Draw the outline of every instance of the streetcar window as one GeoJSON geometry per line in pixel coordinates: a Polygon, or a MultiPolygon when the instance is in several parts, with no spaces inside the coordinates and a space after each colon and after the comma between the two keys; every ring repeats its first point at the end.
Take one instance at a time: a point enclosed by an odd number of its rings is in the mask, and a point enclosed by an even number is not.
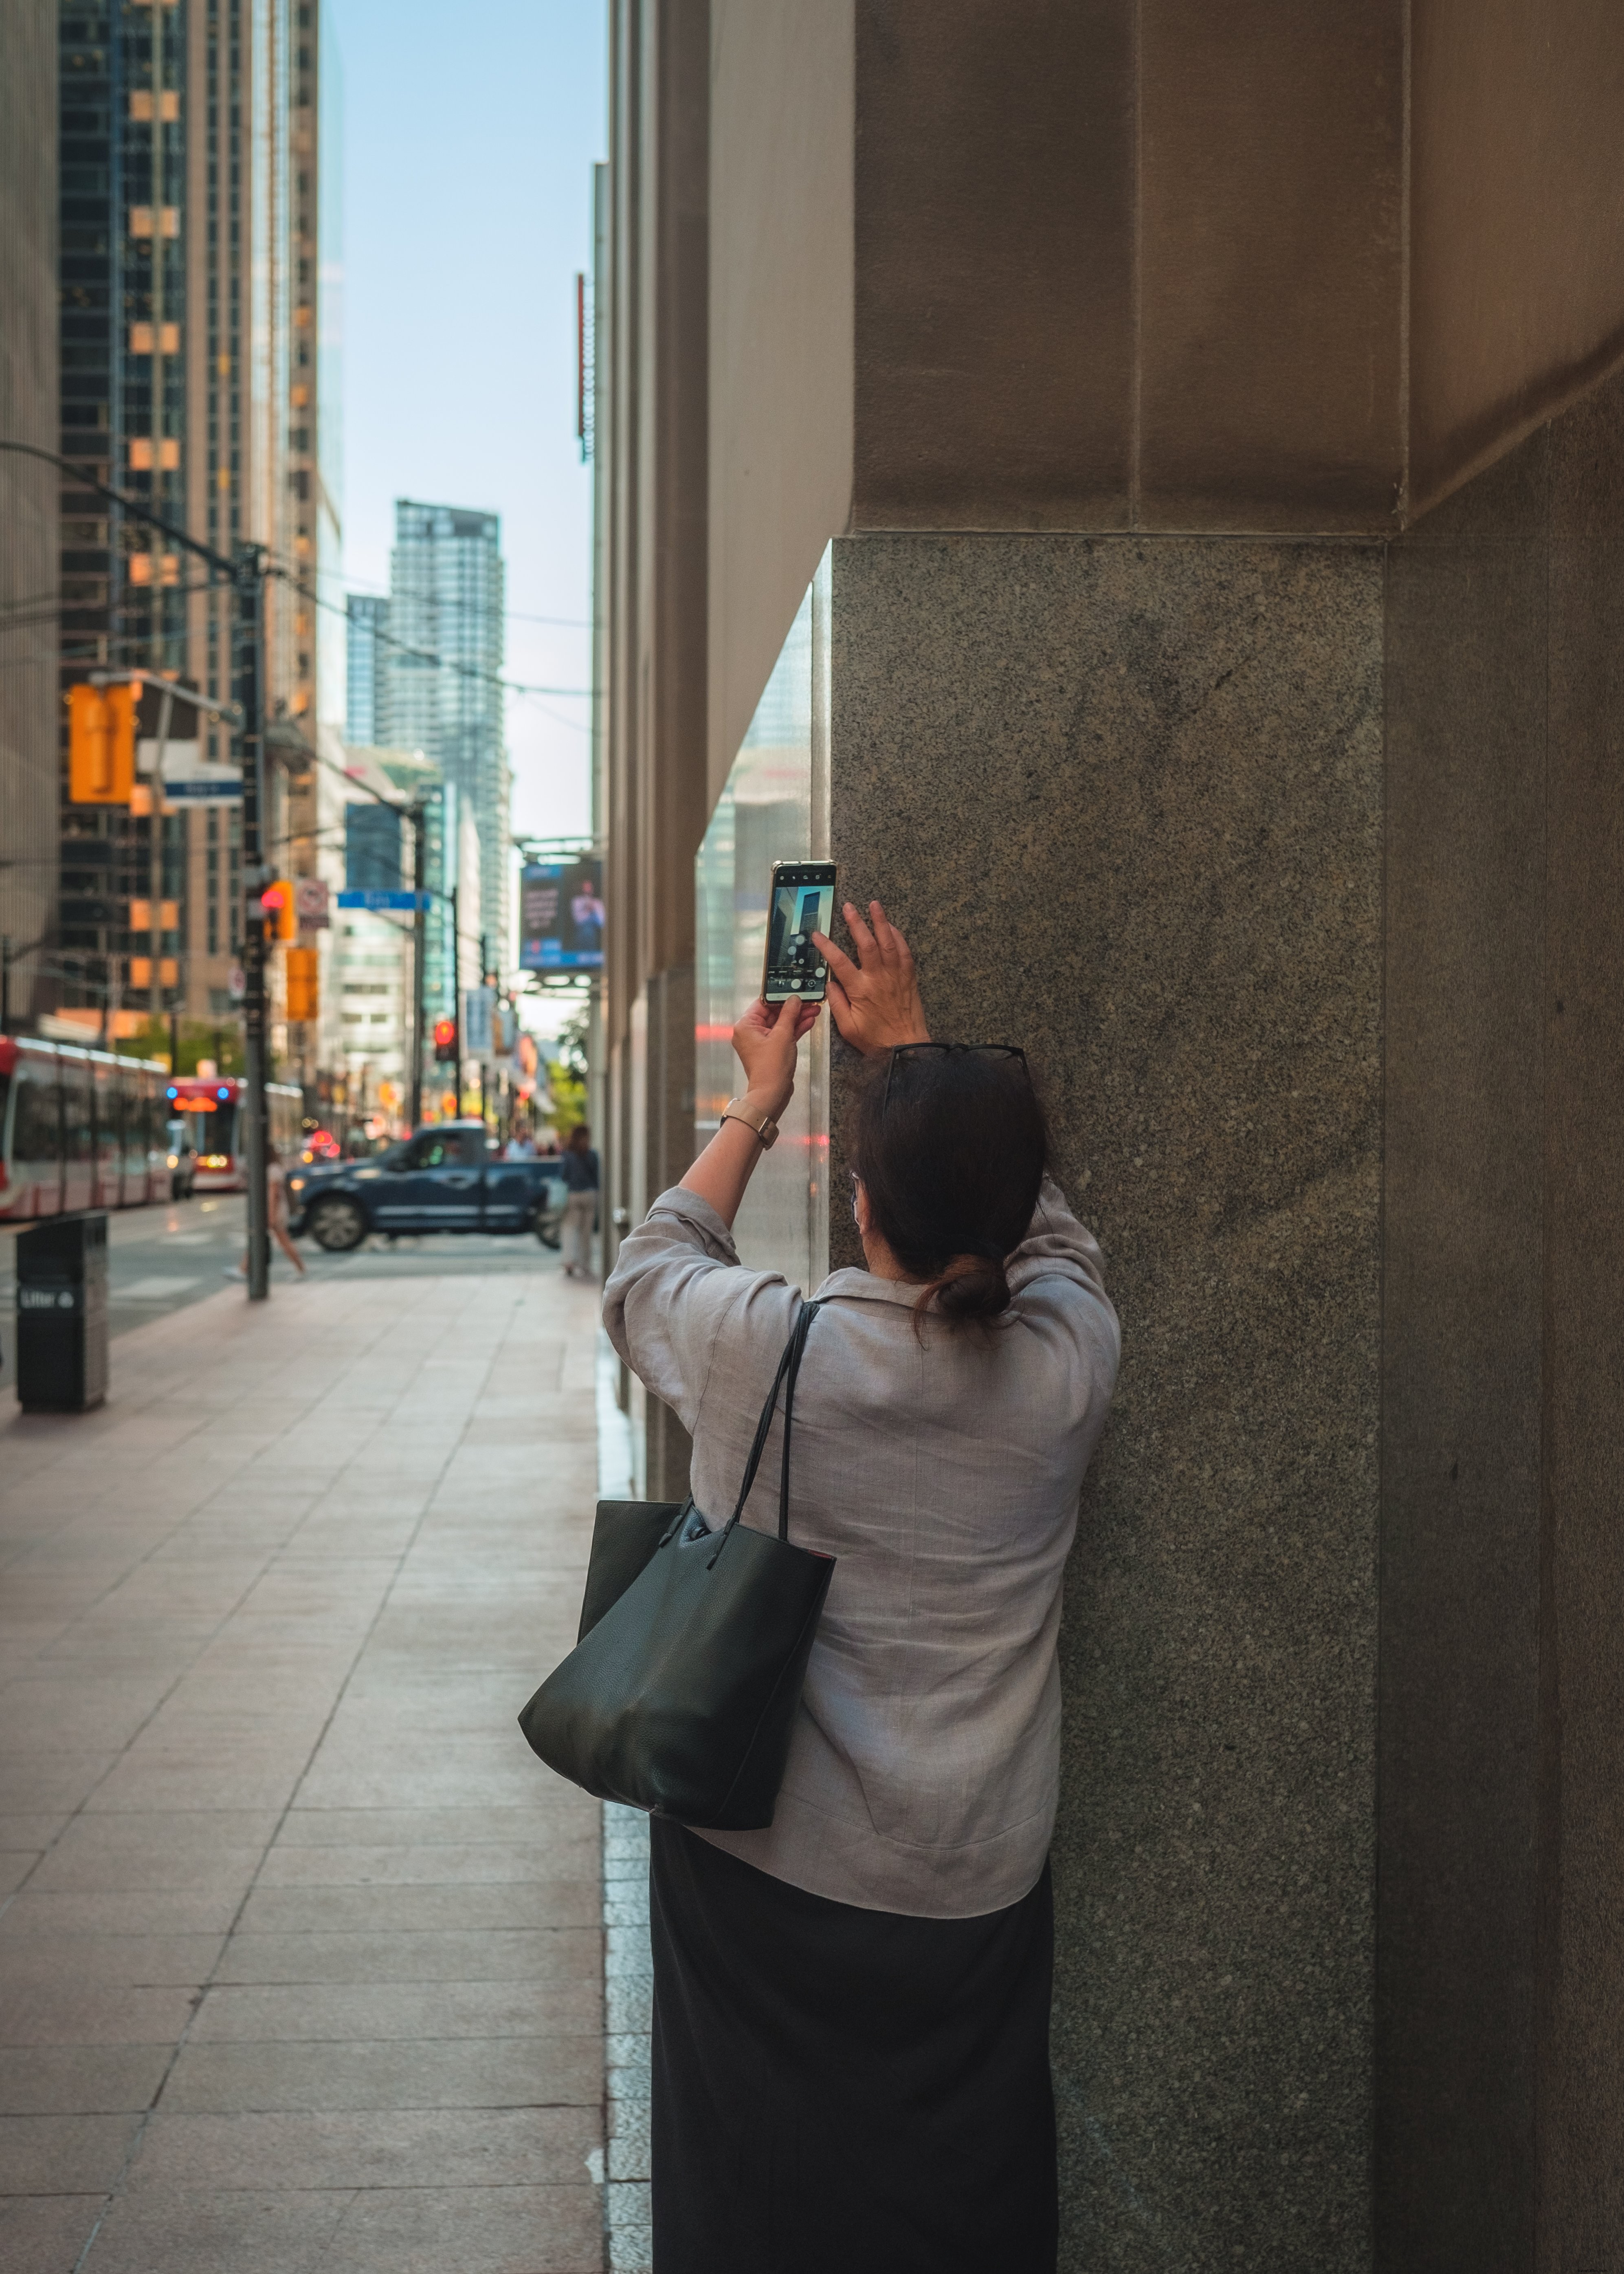
{"type": "Polygon", "coordinates": [[[187,1117],[193,1131],[192,1142],[200,1155],[231,1156],[235,1153],[237,1109],[229,1103],[214,1107],[205,1113],[192,1114],[187,1117]]]}
{"type": "Polygon", "coordinates": [[[15,1100],[11,1156],[14,1164],[29,1163],[38,1174],[49,1168],[54,1175],[58,1155],[58,1094],[56,1082],[44,1079],[34,1066],[19,1067],[15,1100]]]}
{"type": "Polygon", "coordinates": [[[92,1160],[94,1138],[90,1069],[86,1064],[62,1061],[64,1118],[65,1158],[69,1163],[87,1163],[92,1160]]]}

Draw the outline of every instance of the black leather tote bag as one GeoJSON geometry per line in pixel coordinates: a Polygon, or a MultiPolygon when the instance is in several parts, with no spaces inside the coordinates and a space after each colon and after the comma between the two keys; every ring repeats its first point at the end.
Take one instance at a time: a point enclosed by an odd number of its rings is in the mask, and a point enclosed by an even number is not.
{"type": "Polygon", "coordinates": [[[771,1825],[809,1653],[836,1559],[792,1544],[788,1537],[791,1435],[795,1380],[816,1304],[803,1304],[757,1427],[733,1516],[720,1532],[710,1532],[692,1503],[599,1503],[578,1644],[537,1691],[518,1719],[527,1740],[544,1762],[590,1793],[699,1828],[756,1829],[771,1825]],[[781,1387],[785,1401],[778,1536],[742,1526],[741,1515],[760,1465],[781,1387]]]}

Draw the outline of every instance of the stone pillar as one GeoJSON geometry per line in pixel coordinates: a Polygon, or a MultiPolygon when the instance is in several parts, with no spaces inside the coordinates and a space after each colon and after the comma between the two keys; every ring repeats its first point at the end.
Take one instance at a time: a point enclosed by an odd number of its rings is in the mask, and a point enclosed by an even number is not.
{"type": "Polygon", "coordinates": [[[834,548],[831,738],[833,842],[847,890],[883,895],[920,953],[936,1034],[1026,1044],[1054,1115],[1060,1180],[1101,1238],[1125,1338],[1121,1393],[1084,1508],[1064,1625],[1066,1768],[1056,1854],[1058,1957],[1055,2038],[1068,2269],[1274,2267],[1358,2274],[1368,2266],[1379,1454],[1382,553],[1380,546],[1254,540],[916,536],[846,540],[834,548]]]}
{"type": "Polygon", "coordinates": [[[1382,1626],[1376,2187],[1380,2274],[1605,2268],[1624,2255],[1624,2180],[1616,2048],[1624,2034],[1624,1660],[1615,1631],[1624,1594],[1615,1419],[1624,1381],[1624,1252],[1613,1171],[1624,1089],[1618,941],[1624,870],[1624,388],[1615,380],[1454,495],[1391,550],[1389,599],[1382,1626]]]}
{"type": "Polygon", "coordinates": [[[1054,2048],[1068,2270],[1571,2274],[1624,2251],[1624,2185],[1613,2049],[1623,2036],[1624,1557],[1613,1439],[1624,1371],[1624,1252],[1611,1165],[1624,1111],[1618,931],[1624,886],[1624,381],[1543,428],[1398,540],[876,534],[833,547],[830,740],[833,847],[853,898],[881,892],[919,952],[938,1035],[1026,1043],[1054,1114],[1061,1180],[1101,1236],[1125,1335],[1121,1393],[1085,1499],[1068,1584],[1054,2048]]]}

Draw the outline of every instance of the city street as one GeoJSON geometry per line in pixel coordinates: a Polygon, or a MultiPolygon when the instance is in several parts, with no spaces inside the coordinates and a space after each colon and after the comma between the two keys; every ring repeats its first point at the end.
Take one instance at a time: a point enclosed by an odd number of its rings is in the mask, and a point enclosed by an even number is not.
{"type": "Polygon", "coordinates": [[[603,2264],[604,2007],[599,1810],[530,1756],[514,1717],[573,1637],[596,1484],[597,1301],[532,1240],[440,1242],[412,1254],[312,1259],[312,1278],[252,1306],[219,1276],[240,1240],[240,1199],[114,1218],[112,1391],[105,1409],[83,1417],[28,1417],[0,1404],[0,1543],[5,1677],[0,1785],[0,2266],[61,2274],[559,2274],[603,2264]]]}
{"type": "MultiPolygon", "coordinates": [[[[244,1241],[245,1200],[240,1193],[196,1198],[165,1206],[109,1211],[109,1332],[114,1337],[221,1291],[224,1270],[241,1261],[244,1241]]],[[[476,1233],[403,1236],[393,1241],[378,1233],[348,1255],[327,1255],[309,1238],[298,1244],[311,1281],[345,1281],[399,1275],[558,1273],[558,1256],[527,1236],[476,1233]]],[[[14,1379],[13,1333],[16,1232],[0,1225],[0,1389],[9,1389],[14,1379]]],[[[297,1287],[296,1273],[274,1245],[270,1269],[274,1286],[297,1287]]]]}

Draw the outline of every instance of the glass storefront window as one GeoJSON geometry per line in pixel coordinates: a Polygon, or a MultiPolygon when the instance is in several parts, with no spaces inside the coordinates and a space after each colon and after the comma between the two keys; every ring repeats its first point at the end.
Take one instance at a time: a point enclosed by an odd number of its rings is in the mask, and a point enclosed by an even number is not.
{"type": "MultiPolygon", "coordinates": [[[[827,857],[829,840],[827,734],[822,699],[828,674],[817,666],[819,642],[828,635],[828,557],[795,618],[730,772],[696,858],[695,1136],[700,1147],[708,1141],[741,1080],[729,1038],[738,1016],[760,992],[766,940],[769,879],[773,862],[827,857]]],[[[828,1022],[825,1012],[802,1050],[802,1072],[778,1143],[757,1168],[734,1228],[741,1258],[752,1268],[775,1269],[810,1291],[828,1269],[828,1022]]]]}

